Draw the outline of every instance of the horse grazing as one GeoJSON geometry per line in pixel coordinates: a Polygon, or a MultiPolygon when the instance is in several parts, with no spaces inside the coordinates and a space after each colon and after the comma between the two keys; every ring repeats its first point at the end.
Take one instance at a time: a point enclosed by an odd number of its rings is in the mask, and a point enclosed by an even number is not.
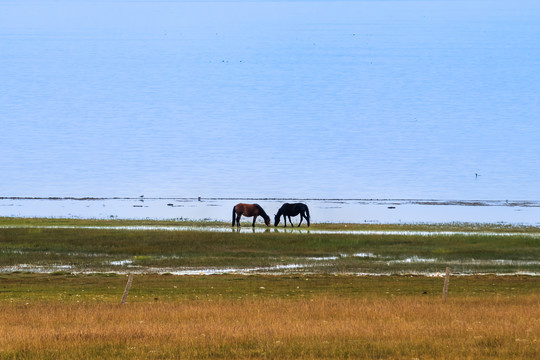
{"type": "Polygon", "coordinates": [[[240,219],[242,215],[249,217],[254,217],[252,225],[254,228],[256,220],[258,216],[262,216],[266,225],[270,227],[270,218],[259,204],[249,204],[239,203],[233,207],[232,216],[232,226],[235,226],[235,221],[238,228],[240,225],[240,219]]]}
{"type": "Polygon", "coordinates": [[[279,224],[281,215],[283,215],[284,223],[285,228],[286,226],[286,216],[287,216],[292,227],[294,226],[291,220],[291,216],[296,216],[300,214],[301,218],[298,226],[299,228],[304,218],[305,218],[307,222],[308,228],[310,225],[310,216],[308,206],[302,203],[296,203],[292,204],[288,203],[284,203],[275,216],[274,226],[277,226],[279,224]]]}

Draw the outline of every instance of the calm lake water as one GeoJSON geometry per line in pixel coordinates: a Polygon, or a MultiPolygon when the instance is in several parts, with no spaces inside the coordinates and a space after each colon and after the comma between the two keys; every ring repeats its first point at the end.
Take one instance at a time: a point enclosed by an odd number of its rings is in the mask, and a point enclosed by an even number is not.
{"type": "MultiPolygon", "coordinates": [[[[540,200],[540,1],[499,0],[481,1],[216,1],[10,1],[0,0],[0,197],[34,196],[159,197],[202,197],[442,199],[540,200]]],[[[42,214],[54,216],[54,205],[42,214]]],[[[448,219],[461,216],[460,207],[448,219]]]]}

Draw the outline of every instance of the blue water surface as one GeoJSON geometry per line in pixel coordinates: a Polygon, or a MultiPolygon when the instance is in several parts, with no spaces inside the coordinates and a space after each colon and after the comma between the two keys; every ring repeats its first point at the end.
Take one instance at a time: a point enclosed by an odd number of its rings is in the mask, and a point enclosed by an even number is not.
{"type": "Polygon", "coordinates": [[[0,196],[69,196],[242,197],[452,199],[540,199],[540,23],[540,2],[523,0],[335,1],[109,1],[78,0],[0,1],[0,196]]]}

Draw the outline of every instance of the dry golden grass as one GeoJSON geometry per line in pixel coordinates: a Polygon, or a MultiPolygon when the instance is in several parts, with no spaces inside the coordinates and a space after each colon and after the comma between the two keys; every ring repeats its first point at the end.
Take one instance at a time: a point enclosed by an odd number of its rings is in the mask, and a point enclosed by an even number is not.
{"type": "Polygon", "coordinates": [[[410,297],[357,299],[321,296],[310,299],[280,299],[191,301],[140,303],[121,305],[102,303],[58,303],[0,304],[0,359],[38,358],[43,359],[148,359],[233,358],[309,359],[332,358],[417,358],[428,359],[537,358],[540,353],[540,298],[535,295],[450,299],[444,305],[439,298],[410,297]]]}

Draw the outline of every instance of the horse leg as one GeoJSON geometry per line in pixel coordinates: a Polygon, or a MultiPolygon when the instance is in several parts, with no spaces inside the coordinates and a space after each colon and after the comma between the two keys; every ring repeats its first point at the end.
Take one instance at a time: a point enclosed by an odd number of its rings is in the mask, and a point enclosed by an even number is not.
{"type": "Polygon", "coordinates": [[[292,222],[290,214],[289,217],[288,215],[289,221],[291,225],[291,227],[295,227],[294,226],[292,222]]]}
{"type": "Polygon", "coordinates": [[[255,227],[255,224],[257,216],[255,215],[253,220],[252,227],[255,227]]]}
{"type": "Polygon", "coordinates": [[[236,217],[236,220],[237,224],[236,222],[237,227],[238,227],[242,226],[240,224],[240,219],[242,215],[240,214],[239,213],[236,217]]]}
{"type": "Polygon", "coordinates": [[[300,213],[300,221],[298,226],[299,228],[301,224],[304,216],[303,213],[300,213]]]}

